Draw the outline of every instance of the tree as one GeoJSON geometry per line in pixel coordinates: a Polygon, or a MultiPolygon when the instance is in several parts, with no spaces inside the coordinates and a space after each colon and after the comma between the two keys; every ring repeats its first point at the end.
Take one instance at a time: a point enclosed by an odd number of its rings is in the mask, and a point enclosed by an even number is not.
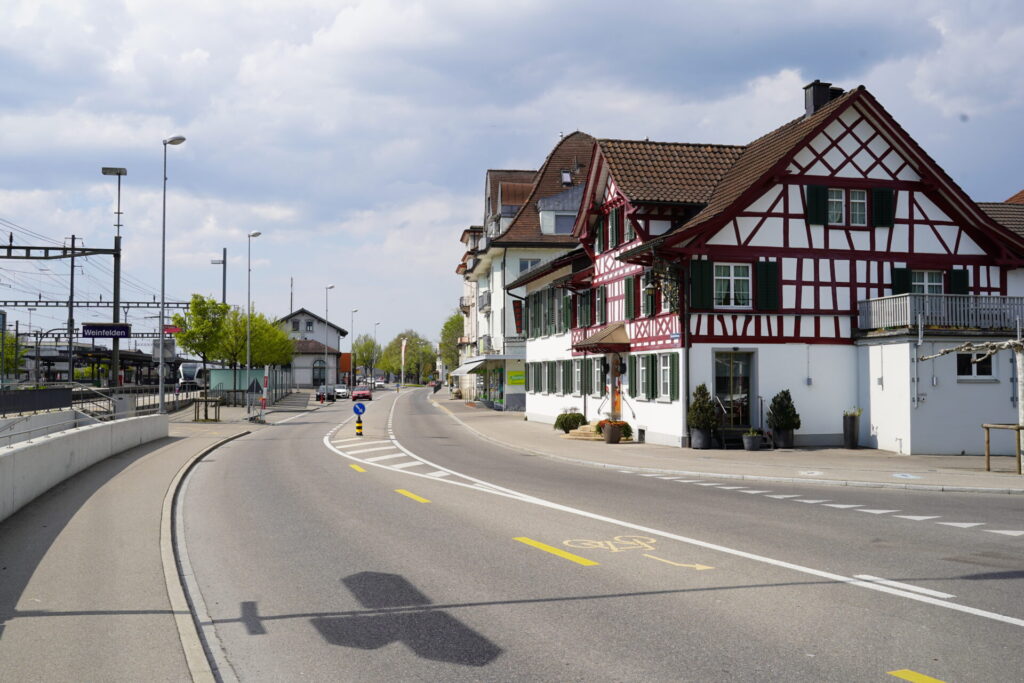
{"type": "Polygon", "coordinates": [[[11,333],[4,332],[3,355],[1,367],[4,377],[19,373],[22,366],[22,360],[25,355],[25,348],[18,345],[15,335],[11,333]]]}
{"type": "Polygon", "coordinates": [[[440,332],[439,353],[446,368],[454,369],[458,365],[459,359],[458,339],[464,335],[464,319],[461,313],[456,311],[445,321],[440,332]]]}
{"type": "Polygon", "coordinates": [[[251,320],[251,360],[254,367],[266,365],[286,365],[291,363],[295,346],[285,331],[275,325],[265,315],[256,313],[251,320]]]}
{"type": "Polygon", "coordinates": [[[413,377],[420,379],[421,369],[433,366],[436,355],[430,341],[411,329],[399,333],[384,349],[381,356],[379,367],[391,374],[401,374],[403,370],[401,360],[401,352],[402,338],[406,340],[405,365],[404,370],[407,379],[413,377]]]}
{"type": "Polygon", "coordinates": [[[223,324],[221,342],[217,349],[214,359],[225,363],[234,370],[232,389],[238,389],[237,373],[238,367],[244,363],[246,354],[246,316],[239,308],[235,307],[228,312],[223,324]]]}
{"type": "MultiPolygon", "coordinates": [[[[199,294],[193,294],[189,308],[184,314],[176,313],[172,318],[174,325],[181,329],[175,335],[178,344],[187,351],[199,356],[202,361],[204,378],[208,378],[207,361],[216,355],[221,341],[223,324],[229,310],[228,306],[211,297],[205,297],[199,294]]],[[[204,386],[204,398],[206,389],[204,386]]]]}
{"type": "Polygon", "coordinates": [[[376,367],[382,354],[381,347],[374,340],[371,334],[363,334],[356,337],[352,346],[353,356],[353,372],[356,367],[363,366],[366,375],[366,369],[376,367]]]}

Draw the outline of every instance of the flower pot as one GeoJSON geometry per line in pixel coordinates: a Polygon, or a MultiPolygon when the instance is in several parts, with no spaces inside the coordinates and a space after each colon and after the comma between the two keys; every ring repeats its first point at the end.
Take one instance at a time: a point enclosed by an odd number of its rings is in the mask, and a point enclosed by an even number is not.
{"type": "Polygon", "coordinates": [[[690,447],[696,449],[707,449],[711,447],[711,430],[692,428],[690,434],[690,447]]]}
{"type": "Polygon", "coordinates": [[[844,447],[848,449],[855,449],[859,447],[859,415],[843,415],[843,429],[844,447]]]}
{"type": "Polygon", "coordinates": [[[622,427],[619,425],[606,424],[603,428],[603,433],[605,444],[616,444],[620,442],[622,434],[622,427]]]}
{"type": "Polygon", "coordinates": [[[743,434],[742,438],[744,449],[748,451],[756,451],[761,449],[762,436],[758,434],[751,435],[743,434]]]}
{"type": "Polygon", "coordinates": [[[793,448],[794,440],[794,429],[776,429],[773,434],[775,446],[779,448],[793,448]]]}

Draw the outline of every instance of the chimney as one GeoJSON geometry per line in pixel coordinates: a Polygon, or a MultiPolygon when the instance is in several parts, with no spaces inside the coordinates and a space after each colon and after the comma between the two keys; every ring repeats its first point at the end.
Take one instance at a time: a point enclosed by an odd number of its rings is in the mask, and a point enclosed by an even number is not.
{"type": "Polygon", "coordinates": [[[805,95],[805,117],[809,117],[829,101],[842,93],[842,88],[832,88],[830,83],[821,81],[817,79],[804,87],[805,95]],[[838,93],[833,94],[833,91],[838,91],[838,93]]]}

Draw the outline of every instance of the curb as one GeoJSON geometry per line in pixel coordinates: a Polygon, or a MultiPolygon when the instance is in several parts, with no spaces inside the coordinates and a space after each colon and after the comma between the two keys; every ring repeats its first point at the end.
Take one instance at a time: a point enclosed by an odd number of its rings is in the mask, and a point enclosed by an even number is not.
{"type": "Polygon", "coordinates": [[[702,479],[724,479],[782,483],[815,484],[825,486],[837,486],[942,492],[1024,495],[1024,488],[998,488],[942,485],[910,484],[891,482],[878,482],[851,480],[810,479],[790,477],[779,477],[767,475],[751,475],[640,467],[632,465],[618,465],[566,457],[511,444],[486,434],[464,422],[451,410],[431,399],[434,406],[444,411],[458,423],[481,438],[485,440],[519,452],[574,464],[601,468],[696,477],[702,479]]]}
{"type": "Polygon", "coordinates": [[[177,529],[173,518],[177,507],[177,496],[183,479],[202,458],[226,443],[251,433],[247,430],[221,440],[209,446],[190,458],[175,475],[165,495],[162,508],[160,530],[160,540],[161,558],[168,597],[188,668],[193,681],[213,682],[219,679],[209,660],[192,608],[192,603],[185,591],[176,546],[177,529]]]}

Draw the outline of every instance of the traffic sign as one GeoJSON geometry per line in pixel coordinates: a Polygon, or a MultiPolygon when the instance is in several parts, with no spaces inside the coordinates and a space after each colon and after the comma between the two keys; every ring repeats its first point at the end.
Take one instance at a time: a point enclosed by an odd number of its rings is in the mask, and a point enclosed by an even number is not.
{"type": "Polygon", "coordinates": [[[364,414],[366,410],[366,405],[360,402],[358,402],[353,404],[353,411],[356,415],[360,415],[364,414]]]}

